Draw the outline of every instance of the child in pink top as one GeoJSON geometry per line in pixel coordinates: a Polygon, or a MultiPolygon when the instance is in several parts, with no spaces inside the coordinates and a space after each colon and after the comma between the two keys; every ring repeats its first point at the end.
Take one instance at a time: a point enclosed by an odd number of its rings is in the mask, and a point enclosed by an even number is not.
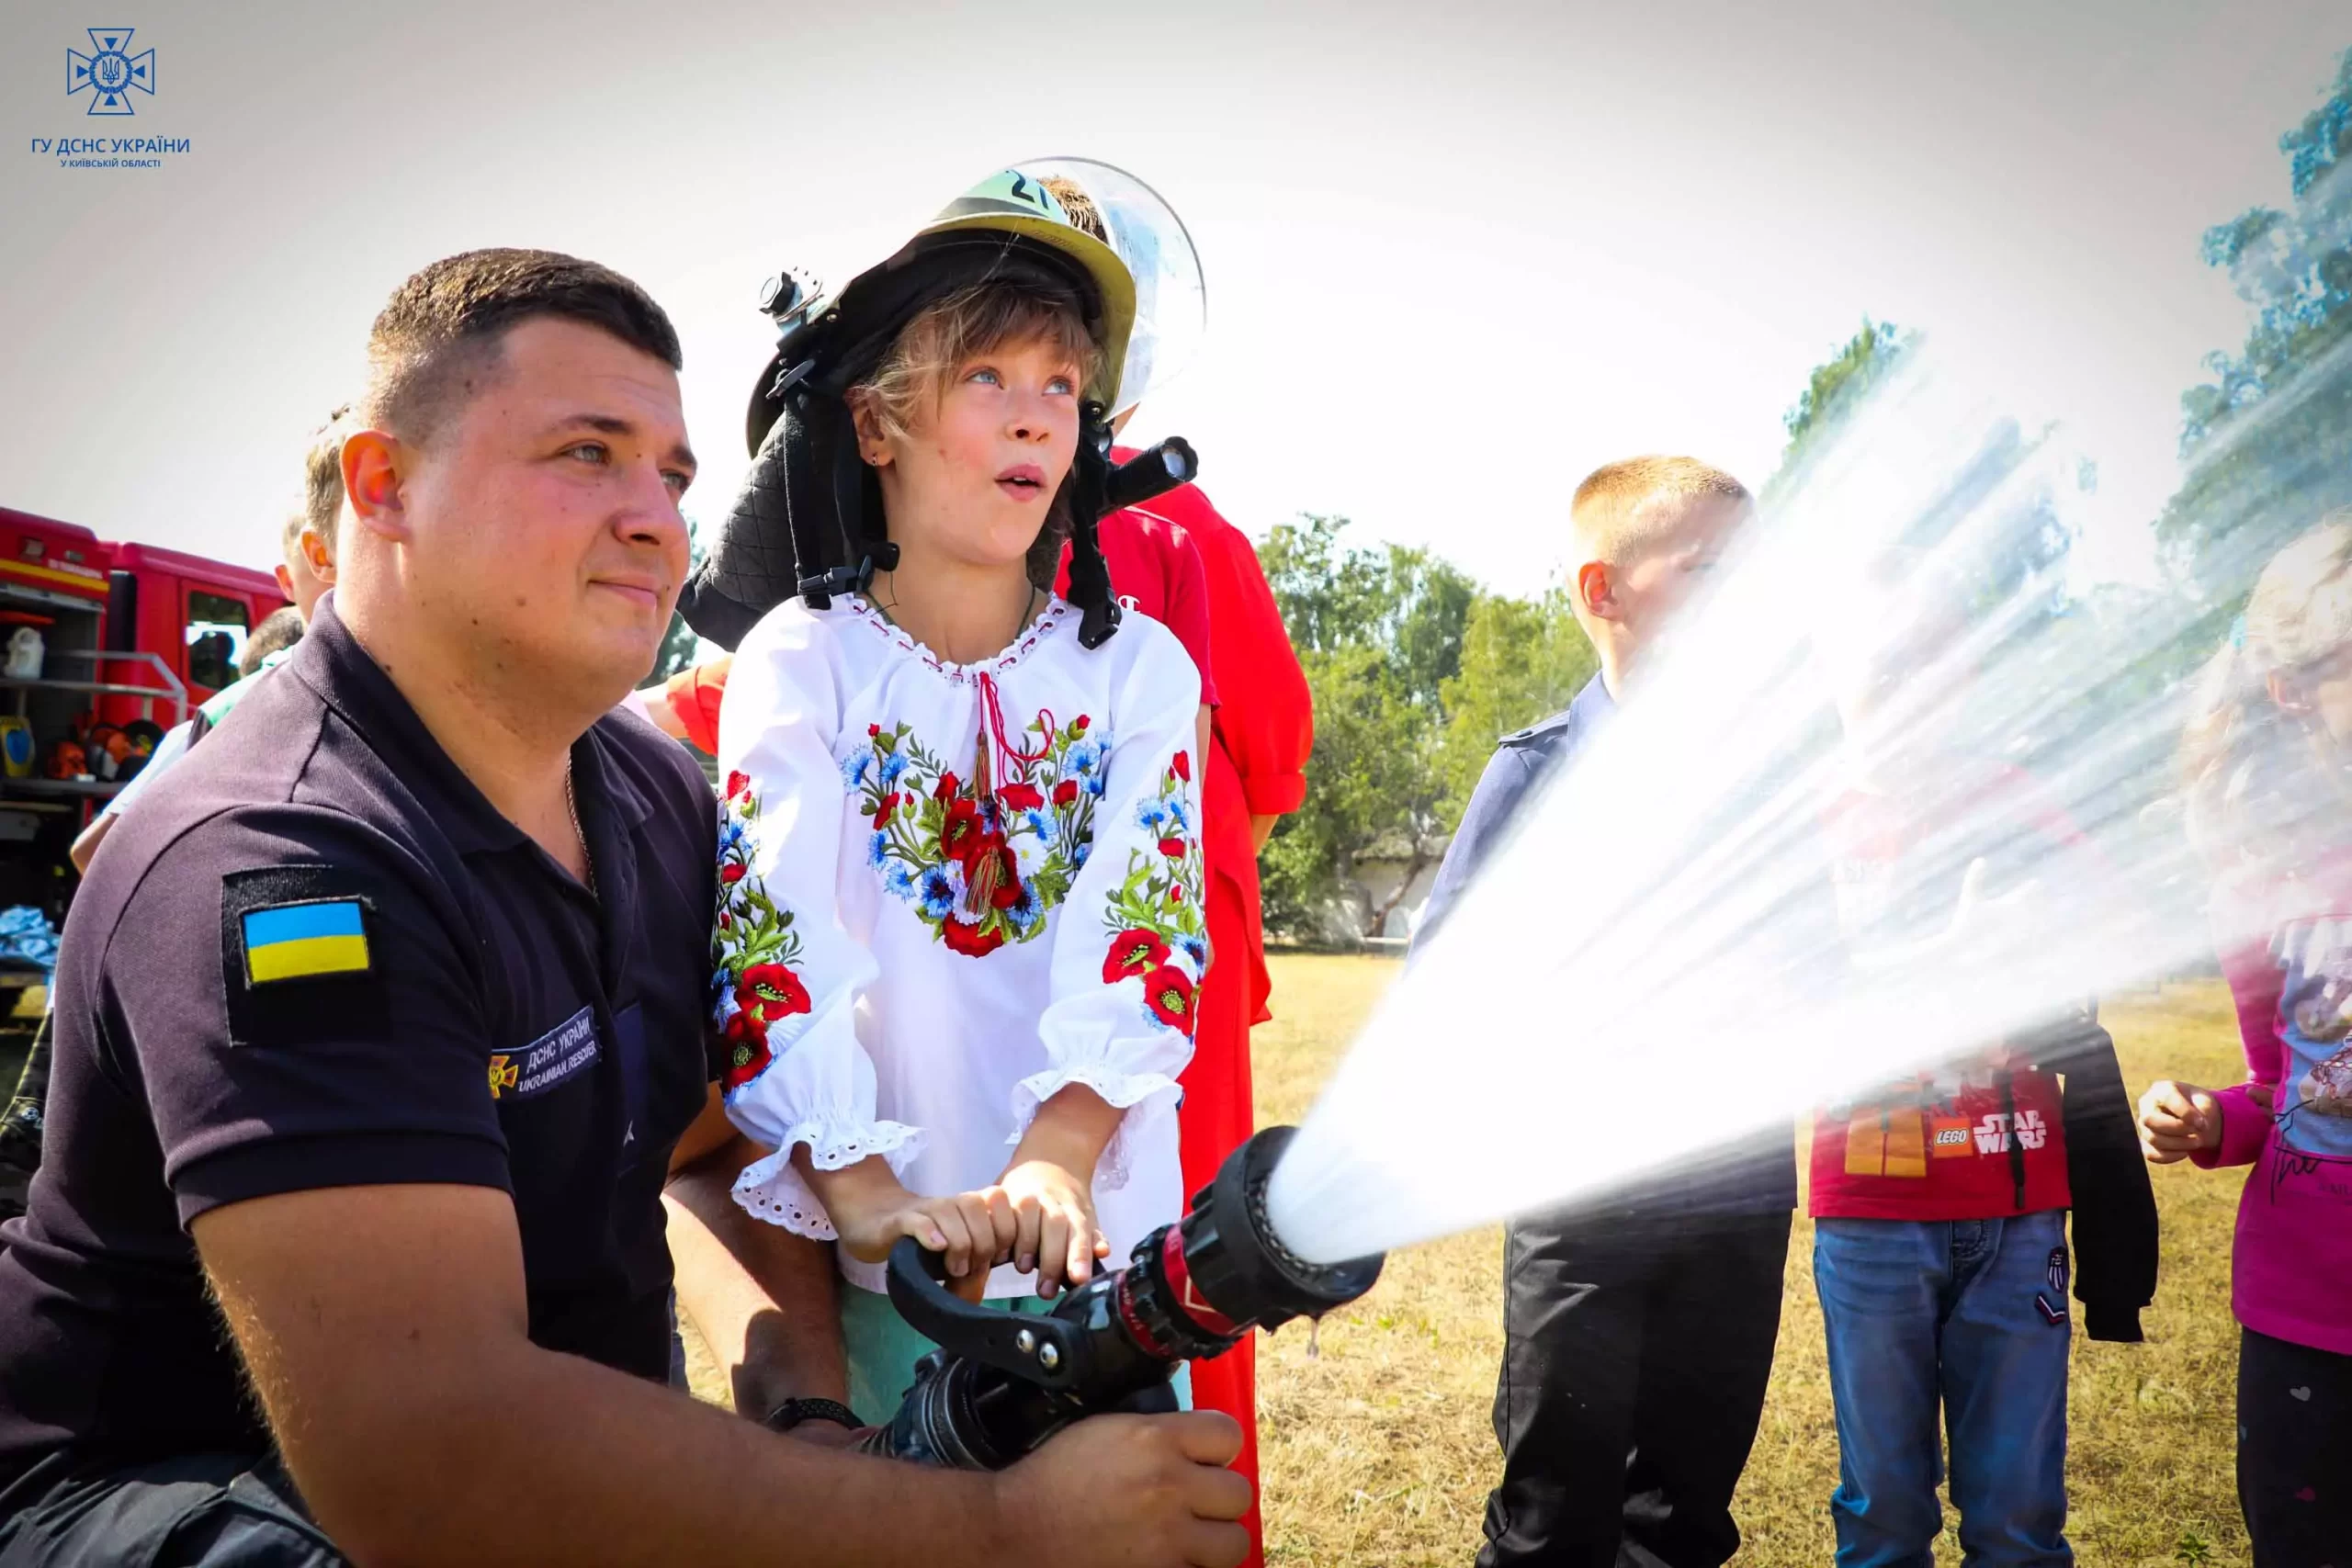
{"type": "Polygon", "coordinates": [[[2190,737],[2190,825],[2220,874],[2211,912],[2249,1065],[2247,1081],[2217,1092],[2167,1079],[2154,1083],[2141,1101],[2143,1145],[2152,1162],[2255,1167],[2243,1192],[2233,1257],[2234,1313],[2243,1326],[2238,1395],[2240,1499],[2259,1568],[2313,1568],[2352,1562],[2352,512],[2337,513],[2278,555],[2258,580],[2241,626],[2209,671],[2205,717],[2190,737]]]}

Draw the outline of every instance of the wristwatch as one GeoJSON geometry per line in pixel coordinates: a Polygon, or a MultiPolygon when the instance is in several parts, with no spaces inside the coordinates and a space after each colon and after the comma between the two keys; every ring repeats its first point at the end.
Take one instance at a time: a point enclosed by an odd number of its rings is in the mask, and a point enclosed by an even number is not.
{"type": "Polygon", "coordinates": [[[788,1432],[808,1421],[818,1420],[834,1423],[853,1431],[862,1429],[865,1425],[848,1405],[837,1401],[822,1398],[789,1398],[780,1403],[768,1412],[762,1424],[777,1432],[788,1432]]]}

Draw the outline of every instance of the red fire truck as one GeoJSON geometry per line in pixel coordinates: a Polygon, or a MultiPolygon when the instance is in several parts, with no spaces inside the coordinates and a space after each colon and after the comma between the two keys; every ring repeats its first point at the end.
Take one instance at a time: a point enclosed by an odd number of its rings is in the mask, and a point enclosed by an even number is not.
{"type": "Polygon", "coordinates": [[[213,693],[232,682],[246,638],[262,619],[287,602],[272,574],[153,546],[101,541],[89,528],[0,507],[0,907],[34,904],[60,923],[75,881],[65,851],[96,809],[135,773],[154,741],[213,693]]]}

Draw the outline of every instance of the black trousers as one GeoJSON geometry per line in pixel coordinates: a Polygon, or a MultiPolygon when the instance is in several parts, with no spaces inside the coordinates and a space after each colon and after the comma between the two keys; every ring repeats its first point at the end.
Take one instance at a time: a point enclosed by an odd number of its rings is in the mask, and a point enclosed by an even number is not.
{"type": "Polygon", "coordinates": [[[1609,1222],[1585,1212],[1567,1219],[1523,1216],[1506,1235],[1506,1345],[1493,1415],[1504,1455],[1504,1476],[1488,1501],[1478,1568],[1722,1568],[1740,1542],[1728,1508],[1760,1418],[1778,1331],[1790,1214],[1609,1222]]]}
{"type": "Polygon", "coordinates": [[[2252,1544],[2255,1568],[2329,1568],[2333,1564],[2352,1565],[2352,1357],[2307,1347],[2242,1329],[2237,1395],[2239,1498],[2252,1544]]]}
{"type": "Polygon", "coordinates": [[[144,1568],[349,1568],[348,1562],[309,1517],[293,1485],[274,1455],[257,1461],[252,1454],[203,1454],[65,1480],[31,1497],[0,1524],[0,1568],[130,1564],[144,1568]]]}

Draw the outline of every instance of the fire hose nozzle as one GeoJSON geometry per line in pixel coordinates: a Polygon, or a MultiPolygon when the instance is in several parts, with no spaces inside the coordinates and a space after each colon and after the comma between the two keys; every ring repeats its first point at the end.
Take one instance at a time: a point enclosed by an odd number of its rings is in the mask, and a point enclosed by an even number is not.
{"type": "Polygon", "coordinates": [[[915,1382],[896,1416],[870,1446],[891,1456],[960,1468],[994,1469],[1008,1465],[1072,1421],[1114,1410],[1152,1408],[1180,1362],[1221,1355],[1250,1331],[1329,1312],[1364,1294],[1377,1280],[1385,1258],[1378,1255],[1329,1266],[1307,1263],[1283,1247],[1267,1221],[1264,1190],[1295,1128],[1265,1129],[1234,1152],[1184,1216],[1145,1237],[1124,1269],[1096,1276],[1062,1296],[1049,1314],[1018,1314],[964,1302],[945,1289],[943,1258],[903,1237],[892,1248],[887,1276],[891,1301],[909,1324],[941,1347],[915,1368],[915,1382]]]}

